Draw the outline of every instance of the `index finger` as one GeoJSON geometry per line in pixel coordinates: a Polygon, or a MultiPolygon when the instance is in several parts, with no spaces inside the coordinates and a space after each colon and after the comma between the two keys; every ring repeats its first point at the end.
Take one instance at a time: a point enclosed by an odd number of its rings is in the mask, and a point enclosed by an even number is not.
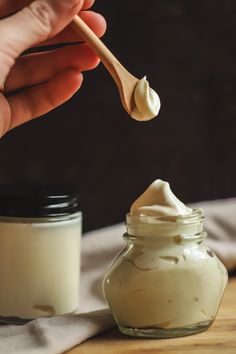
{"type": "MultiPolygon", "coordinates": [[[[82,19],[92,30],[98,37],[102,37],[104,34],[106,30],[106,22],[104,18],[99,14],[91,11],[82,11],[79,15],[82,19]]],[[[35,47],[49,46],[51,45],[70,42],[69,43],[84,41],[83,40],[70,26],[67,26],[66,28],[55,36],[42,43],[37,44],[35,47]]]]}

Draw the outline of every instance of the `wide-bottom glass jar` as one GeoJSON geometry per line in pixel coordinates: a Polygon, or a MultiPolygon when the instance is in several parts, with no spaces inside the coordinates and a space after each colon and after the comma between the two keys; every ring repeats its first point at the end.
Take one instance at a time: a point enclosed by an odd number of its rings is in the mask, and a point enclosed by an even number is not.
{"type": "Polygon", "coordinates": [[[128,335],[140,337],[162,338],[177,337],[200,332],[208,328],[215,319],[224,290],[227,283],[227,272],[224,266],[212,251],[203,244],[207,233],[203,230],[203,217],[201,209],[196,209],[189,215],[165,218],[127,215],[127,232],[124,236],[127,245],[118,257],[104,278],[103,286],[106,299],[113,313],[116,322],[121,332],[128,335]]]}
{"type": "Polygon", "coordinates": [[[82,215],[78,209],[77,196],[69,194],[45,194],[39,193],[29,194],[19,191],[15,194],[1,193],[0,202],[0,282],[1,286],[0,297],[0,322],[6,322],[21,323],[35,318],[72,313],[77,310],[79,295],[80,249],[81,227],[82,215]]]}

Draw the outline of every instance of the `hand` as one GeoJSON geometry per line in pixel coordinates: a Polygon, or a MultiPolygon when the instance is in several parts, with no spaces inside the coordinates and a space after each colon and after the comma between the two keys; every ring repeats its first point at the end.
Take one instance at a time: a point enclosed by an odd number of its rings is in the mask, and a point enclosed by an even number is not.
{"type": "Polygon", "coordinates": [[[81,86],[83,78],[81,72],[95,68],[98,64],[99,60],[86,44],[75,45],[50,51],[25,55],[21,55],[25,50],[38,45],[42,46],[66,42],[76,42],[81,40],[75,32],[68,25],[77,13],[82,18],[98,36],[104,35],[106,26],[105,21],[101,15],[86,10],[91,7],[95,0],[34,0],[0,0],[0,17],[6,17],[0,20],[0,86],[1,90],[0,95],[0,137],[9,130],[21,124],[44,114],[68,100],[81,86]]]}

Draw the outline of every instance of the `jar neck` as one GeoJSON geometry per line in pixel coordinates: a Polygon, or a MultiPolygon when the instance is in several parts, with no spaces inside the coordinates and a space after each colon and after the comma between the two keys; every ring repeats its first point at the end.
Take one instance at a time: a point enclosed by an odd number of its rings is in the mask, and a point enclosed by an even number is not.
{"type": "Polygon", "coordinates": [[[206,233],[203,229],[203,211],[200,209],[194,209],[191,214],[171,217],[158,217],[142,215],[134,216],[130,214],[127,214],[126,219],[127,234],[124,235],[126,241],[133,243],[151,242],[160,243],[170,243],[179,244],[187,242],[196,242],[201,243],[206,236],[206,233]]]}
{"type": "Polygon", "coordinates": [[[204,240],[207,236],[207,232],[203,231],[198,234],[194,236],[188,237],[186,235],[168,236],[153,237],[135,236],[125,233],[123,236],[128,245],[135,245],[148,248],[152,248],[152,249],[156,247],[161,248],[172,247],[176,246],[181,247],[188,247],[194,245],[198,247],[204,240]]]}

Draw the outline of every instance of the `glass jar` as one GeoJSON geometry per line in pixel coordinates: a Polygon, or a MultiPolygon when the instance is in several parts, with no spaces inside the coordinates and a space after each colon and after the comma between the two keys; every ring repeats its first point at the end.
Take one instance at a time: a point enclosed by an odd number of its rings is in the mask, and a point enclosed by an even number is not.
{"type": "Polygon", "coordinates": [[[201,209],[194,209],[192,214],[170,218],[164,218],[127,215],[127,233],[123,236],[127,244],[125,248],[120,254],[106,275],[103,284],[104,294],[113,314],[120,331],[125,334],[138,337],[165,338],[182,336],[200,332],[208,328],[214,320],[228,279],[225,267],[211,250],[203,242],[206,237],[206,233],[203,229],[203,214],[201,209]]]}
{"type": "Polygon", "coordinates": [[[70,194],[33,192],[35,193],[18,192],[0,192],[0,282],[1,286],[0,297],[0,322],[7,322],[20,323],[34,318],[72,313],[78,308],[79,288],[80,254],[81,222],[83,217],[78,209],[77,196],[70,194]]]}

